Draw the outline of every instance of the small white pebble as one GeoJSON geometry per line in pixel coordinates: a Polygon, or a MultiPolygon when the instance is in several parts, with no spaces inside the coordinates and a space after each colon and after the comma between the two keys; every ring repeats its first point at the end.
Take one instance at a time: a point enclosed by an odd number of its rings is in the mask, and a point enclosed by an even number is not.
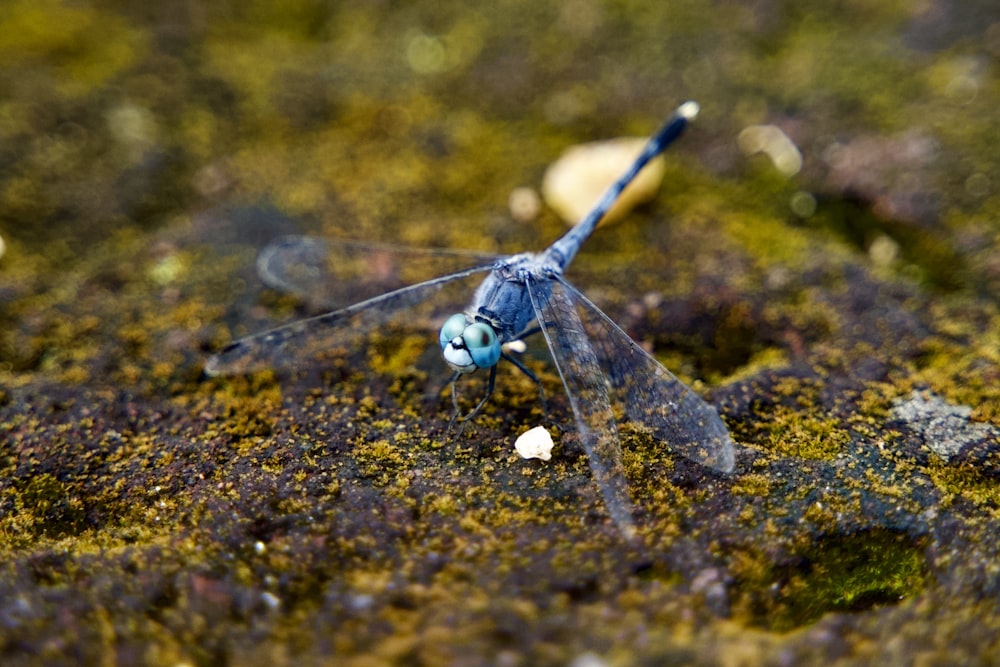
{"type": "Polygon", "coordinates": [[[254,550],[257,555],[261,555],[265,554],[267,549],[265,544],[261,541],[257,541],[254,545],[254,550]]]}
{"type": "Polygon", "coordinates": [[[347,606],[351,611],[358,612],[367,612],[375,605],[375,599],[372,595],[364,594],[358,594],[347,597],[347,606]]]}
{"type": "Polygon", "coordinates": [[[502,346],[504,352],[511,352],[521,354],[527,350],[527,344],[522,340],[514,340],[506,343],[502,346]]]}
{"type": "Polygon", "coordinates": [[[517,221],[524,223],[533,221],[537,218],[541,210],[541,201],[539,196],[535,190],[529,187],[521,187],[513,188],[508,199],[508,205],[512,218],[517,221]]]}
{"type": "Polygon", "coordinates": [[[801,169],[803,160],[801,152],[791,139],[779,127],[772,125],[752,125],[743,129],[740,133],[737,140],[740,147],[746,155],[750,155],[761,152],[767,155],[778,170],[787,177],[795,176],[801,169]]]}
{"type": "Polygon", "coordinates": [[[515,449],[522,458],[527,459],[537,458],[547,461],[551,459],[551,454],[554,444],[551,436],[547,430],[542,425],[529,430],[518,437],[515,442],[515,449]]]}
{"type": "Polygon", "coordinates": [[[269,610],[276,611],[280,609],[281,603],[281,599],[272,593],[266,591],[261,594],[261,600],[269,610]]]}
{"type": "MultiPolygon", "coordinates": [[[[576,224],[591,210],[605,191],[637,158],[647,143],[647,138],[624,137],[610,140],[579,145],[569,148],[547,170],[543,179],[542,194],[547,204],[569,224],[576,224]]],[[[637,205],[652,198],[656,193],[664,177],[665,169],[663,158],[659,156],[649,162],[632,183],[627,187],[603,219],[602,224],[619,219],[637,205]]]]}
{"type": "Polygon", "coordinates": [[[595,653],[590,652],[586,652],[576,656],[569,664],[569,667],[609,667],[609,663],[595,653]]]}
{"type": "Polygon", "coordinates": [[[886,234],[880,234],[870,244],[868,250],[869,257],[874,264],[879,267],[886,268],[890,267],[898,258],[900,253],[900,245],[894,240],[886,234]]]}

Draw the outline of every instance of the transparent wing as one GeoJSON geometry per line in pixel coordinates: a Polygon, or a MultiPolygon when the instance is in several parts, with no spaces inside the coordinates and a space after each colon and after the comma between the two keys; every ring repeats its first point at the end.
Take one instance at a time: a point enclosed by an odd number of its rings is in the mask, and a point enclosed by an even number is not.
{"type": "Polygon", "coordinates": [[[574,291],[567,291],[564,284],[545,279],[528,281],[527,286],[537,321],[547,343],[570,400],[580,440],[588,457],[593,476],[601,491],[611,517],[625,536],[631,538],[635,532],[632,516],[632,509],[622,459],[620,444],[606,380],[600,366],[599,357],[586,332],[578,310],[573,301],[574,291]]]}
{"type": "Polygon", "coordinates": [[[468,269],[382,294],[341,309],[299,321],[235,341],[207,361],[204,371],[210,376],[242,374],[265,367],[287,366],[315,355],[322,351],[344,345],[368,332],[374,327],[404,314],[409,322],[416,322],[431,311],[419,307],[432,296],[454,285],[466,285],[463,279],[492,270],[492,264],[468,269]]]}
{"type": "Polygon", "coordinates": [[[258,276],[266,286],[294,295],[311,309],[322,311],[342,307],[439,276],[448,275],[464,270],[471,266],[483,266],[495,262],[500,256],[480,252],[432,248],[420,248],[389,244],[327,239],[312,236],[290,235],[275,239],[259,253],[256,264],[258,276]]]}
{"type": "Polygon", "coordinates": [[[714,408],[697,395],[643,349],[594,304],[560,276],[555,276],[558,283],[568,296],[565,301],[578,304],[583,314],[581,319],[582,329],[607,377],[611,398],[621,401],[629,418],[650,428],[655,438],[666,443],[676,452],[696,462],[724,473],[732,472],[735,464],[734,444],[725,425],[714,408]]]}

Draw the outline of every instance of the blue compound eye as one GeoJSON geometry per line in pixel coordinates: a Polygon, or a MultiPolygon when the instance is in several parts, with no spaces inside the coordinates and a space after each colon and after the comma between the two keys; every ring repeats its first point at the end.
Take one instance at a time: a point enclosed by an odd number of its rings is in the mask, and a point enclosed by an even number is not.
{"type": "Polygon", "coordinates": [[[462,334],[463,340],[476,366],[480,368],[488,368],[497,364],[501,354],[501,347],[496,333],[492,327],[486,324],[477,322],[467,326],[462,334]]]}
{"type": "Polygon", "coordinates": [[[443,350],[451,340],[462,335],[468,325],[467,317],[462,314],[456,314],[449,317],[442,326],[439,337],[439,341],[443,350]]]}

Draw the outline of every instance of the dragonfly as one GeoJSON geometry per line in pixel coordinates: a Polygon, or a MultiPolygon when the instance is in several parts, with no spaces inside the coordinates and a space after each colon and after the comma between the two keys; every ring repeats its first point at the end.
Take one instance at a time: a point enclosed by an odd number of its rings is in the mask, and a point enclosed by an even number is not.
{"type": "MultiPolygon", "coordinates": [[[[418,306],[464,279],[485,274],[465,311],[446,317],[437,337],[445,361],[452,370],[450,381],[457,417],[468,420],[478,414],[494,392],[498,366],[501,359],[514,365],[542,387],[537,377],[508,350],[529,336],[542,334],[569,400],[577,435],[611,519],[627,538],[637,534],[625,472],[615,408],[623,409],[624,416],[677,453],[720,473],[731,473],[735,463],[735,446],[718,412],[654,358],[563,276],[565,271],[610,208],[645,165],[675,141],[698,112],[697,102],[681,104],[647,143],[632,165],[610,186],[587,215],[544,251],[503,256],[433,279],[406,285],[342,308],[239,339],[212,356],[204,366],[207,376],[242,374],[275,363],[316,339],[343,346],[377,329],[394,317],[406,317],[418,306]],[[485,369],[489,374],[485,395],[468,415],[460,415],[455,389],[461,376],[485,369]]],[[[293,283],[284,277],[306,269],[309,263],[293,253],[294,261],[279,262],[274,251],[262,253],[257,268],[274,283],[293,283]]]]}

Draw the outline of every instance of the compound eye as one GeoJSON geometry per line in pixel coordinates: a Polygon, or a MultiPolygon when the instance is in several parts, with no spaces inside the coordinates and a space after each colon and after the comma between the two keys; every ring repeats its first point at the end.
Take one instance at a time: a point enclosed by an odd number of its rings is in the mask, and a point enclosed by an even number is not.
{"type": "Polygon", "coordinates": [[[456,314],[449,317],[444,323],[440,331],[439,340],[442,350],[456,337],[462,336],[468,324],[466,316],[462,314],[456,314]]]}
{"type": "Polygon", "coordinates": [[[488,368],[497,364],[501,354],[501,347],[496,333],[492,327],[483,323],[476,322],[467,326],[462,334],[463,340],[476,366],[480,368],[488,368]]]}

